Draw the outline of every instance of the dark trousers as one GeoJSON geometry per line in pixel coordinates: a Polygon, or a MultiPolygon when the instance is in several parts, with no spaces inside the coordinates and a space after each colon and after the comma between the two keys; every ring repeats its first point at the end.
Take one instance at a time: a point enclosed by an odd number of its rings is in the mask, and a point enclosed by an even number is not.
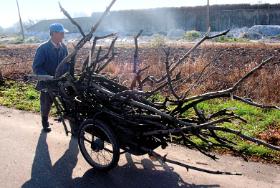
{"type": "Polygon", "coordinates": [[[49,115],[51,109],[52,103],[53,105],[53,100],[50,96],[48,92],[42,91],[41,90],[40,97],[40,109],[41,115],[43,119],[47,119],[49,115]]]}

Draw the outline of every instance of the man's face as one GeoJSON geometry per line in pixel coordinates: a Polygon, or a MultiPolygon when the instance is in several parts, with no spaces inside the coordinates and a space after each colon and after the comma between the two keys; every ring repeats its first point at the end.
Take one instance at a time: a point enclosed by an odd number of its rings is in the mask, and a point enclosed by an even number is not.
{"type": "Polygon", "coordinates": [[[53,32],[52,34],[52,38],[54,42],[58,42],[56,43],[62,42],[62,41],[64,37],[64,33],[62,32],[53,32]]]}

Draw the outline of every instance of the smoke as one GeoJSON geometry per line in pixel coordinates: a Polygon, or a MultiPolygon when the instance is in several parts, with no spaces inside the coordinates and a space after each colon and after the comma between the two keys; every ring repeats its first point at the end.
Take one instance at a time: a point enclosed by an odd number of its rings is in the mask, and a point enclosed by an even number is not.
{"type": "MultiPolygon", "coordinates": [[[[117,11],[113,11],[107,16],[102,24],[99,29],[99,31],[110,32],[117,32],[124,35],[132,35],[142,29],[144,30],[144,35],[151,35],[154,33],[160,33],[166,35],[169,30],[175,29],[179,26],[177,26],[176,16],[175,12],[170,9],[165,8],[161,9],[136,10],[117,11]]],[[[94,20],[97,20],[98,14],[95,13],[91,15],[94,20]]]]}

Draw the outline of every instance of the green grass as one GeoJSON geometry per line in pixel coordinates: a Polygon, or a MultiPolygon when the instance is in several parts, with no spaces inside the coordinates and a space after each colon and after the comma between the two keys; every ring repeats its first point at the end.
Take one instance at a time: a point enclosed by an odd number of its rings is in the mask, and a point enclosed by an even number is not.
{"type": "Polygon", "coordinates": [[[39,112],[40,110],[39,97],[39,93],[35,90],[33,85],[29,84],[12,82],[6,82],[5,86],[1,86],[0,89],[0,105],[1,105],[14,108],[21,110],[31,111],[35,112],[39,112]]]}
{"type": "MultiPolygon", "coordinates": [[[[227,108],[235,107],[234,113],[238,115],[247,120],[247,123],[241,122],[228,123],[224,123],[222,126],[235,129],[237,130],[241,130],[243,134],[255,137],[261,133],[269,128],[269,127],[280,128],[280,110],[266,110],[259,108],[254,107],[238,101],[232,100],[227,100],[215,99],[217,100],[212,100],[199,104],[198,108],[205,111],[206,115],[227,108]]],[[[236,149],[242,151],[246,154],[250,156],[254,156],[259,157],[263,159],[267,159],[277,161],[275,162],[280,162],[280,153],[262,146],[257,145],[248,141],[246,141],[232,134],[220,133],[221,136],[225,137],[230,140],[235,142],[237,144],[236,149]]],[[[194,138],[195,142],[202,145],[204,144],[200,139],[194,138]]]]}
{"type": "Polygon", "coordinates": [[[221,110],[225,108],[235,108],[234,112],[248,121],[247,123],[240,123],[238,127],[242,127],[245,130],[251,131],[250,132],[252,136],[253,136],[260,133],[268,128],[268,126],[272,125],[280,127],[280,111],[278,110],[267,110],[259,108],[254,107],[238,101],[232,100],[212,100],[207,102],[199,104],[198,107],[203,110],[207,113],[213,113],[213,112],[221,110]]]}
{"type": "MultiPolygon", "coordinates": [[[[210,100],[199,104],[198,108],[203,111],[207,114],[211,114],[220,110],[227,108],[232,108],[235,113],[236,114],[247,120],[247,123],[237,121],[233,123],[225,123],[220,126],[222,126],[239,130],[244,134],[255,137],[264,131],[266,131],[269,127],[280,128],[280,110],[267,110],[255,107],[235,100],[230,100],[216,99],[214,100],[210,100]]],[[[224,137],[236,143],[237,145],[235,148],[249,156],[256,157],[269,161],[273,161],[280,164],[280,153],[262,146],[260,146],[250,142],[244,140],[235,135],[226,133],[219,133],[219,135],[224,137]]],[[[194,109],[190,109],[183,114],[183,116],[190,118],[195,115],[194,109]]],[[[190,138],[196,143],[201,146],[206,146],[205,142],[196,137],[190,138]]],[[[164,97],[159,94],[153,95],[154,101],[163,101],[164,97]]],[[[216,142],[214,139],[209,141],[216,142]]],[[[224,151],[221,148],[220,151],[224,151]]],[[[168,108],[173,108],[172,106],[168,108]]]]}

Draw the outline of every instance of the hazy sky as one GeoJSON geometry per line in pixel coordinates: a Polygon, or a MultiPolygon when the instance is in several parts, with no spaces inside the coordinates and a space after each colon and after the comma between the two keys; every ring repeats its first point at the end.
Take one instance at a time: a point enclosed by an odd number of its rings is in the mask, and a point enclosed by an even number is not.
{"type": "MultiPolygon", "coordinates": [[[[56,18],[63,18],[64,16],[60,11],[58,5],[58,0],[18,0],[21,9],[21,13],[23,21],[30,20],[28,19],[36,20],[56,18]]],[[[117,0],[116,4],[114,5],[113,10],[134,9],[139,9],[161,7],[169,7],[188,6],[205,5],[208,0],[117,0]]],[[[90,15],[94,11],[103,11],[106,7],[109,4],[110,0],[60,0],[60,1],[64,7],[73,17],[78,16],[86,16],[90,15]]],[[[16,4],[16,0],[0,0],[0,26],[5,27],[11,26],[18,21],[18,17],[16,4]]],[[[280,3],[280,0],[210,0],[210,4],[230,4],[243,3],[256,4],[261,2],[274,4],[275,3],[280,3]]]]}

